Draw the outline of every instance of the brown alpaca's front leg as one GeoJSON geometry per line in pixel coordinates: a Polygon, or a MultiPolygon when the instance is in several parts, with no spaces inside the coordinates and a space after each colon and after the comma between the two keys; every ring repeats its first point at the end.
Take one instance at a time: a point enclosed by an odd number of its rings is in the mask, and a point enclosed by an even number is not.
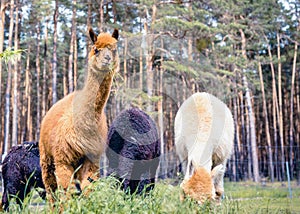
{"type": "Polygon", "coordinates": [[[41,162],[42,176],[43,181],[46,191],[48,200],[53,204],[54,203],[54,199],[52,194],[56,191],[57,187],[56,176],[55,178],[54,170],[54,166],[50,159],[45,160],[43,159],[42,158],[40,164],[41,162]]]}
{"type": "Polygon", "coordinates": [[[84,188],[91,184],[91,182],[98,180],[100,176],[99,173],[99,167],[88,159],[85,159],[81,167],[78,171],[77,174],[77,178],[79,179],[80,183],[81,189],[84,190],[84,188]]]}
{"type": "Polygon", "coordinates": [[[58,187],[63,189],[64,191],[68,191],[68,193],[73,193],[75,189],[74,178],[74,169],[73,167],[66,164],[58,163],[56,163],[55,168],[55,172],[57,179],[57,183],[58,187]]]}

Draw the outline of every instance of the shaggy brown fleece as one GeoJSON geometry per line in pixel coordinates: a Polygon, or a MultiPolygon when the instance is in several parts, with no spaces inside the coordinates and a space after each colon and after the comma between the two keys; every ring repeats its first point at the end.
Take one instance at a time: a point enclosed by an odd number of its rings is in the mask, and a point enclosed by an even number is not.
{"type": "Polygon", "coordinates": [[[208,200],[212,199],[212,191],[213,187],[212,180],[210,173],[206,171],[203,167],[199,167],[201,168],[197,168],[192,176],[189,180],[184,181],[181,185],[182,191],[183,189],[184,194],[188,195],[192,198],[200,203],[202,203],[208,200]]]}
{"type": "Polygon", "coordinates": [[[98,178],[100,157],[105,150],[106,146],[107,130],[108,130],[104,110],[109,95],[113,77],[119,66],[119,60],[117,50],[117,42],[118,34],[117,30],[111,35],[104,33],[97,36],[90,28],[89,35],[94,45],[89,55],[88,70],[86,81],[82,90],[73,92],[52,106],[43,119],[41,126],[41,130],[39,147],[40,151],[40,160],[42,171],[42,176],[49,199],[53,202],[53,198],[51,194],[60,186],[65,190],[70,187],[74,187],[74,179],[78,180],[82,189],[90,183],[90,181],[98,178]]]}

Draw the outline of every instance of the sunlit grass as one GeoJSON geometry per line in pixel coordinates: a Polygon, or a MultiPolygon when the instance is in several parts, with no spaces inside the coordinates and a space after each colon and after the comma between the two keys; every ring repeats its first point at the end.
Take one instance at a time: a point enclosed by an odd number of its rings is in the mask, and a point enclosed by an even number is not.
{"type": "MultiPolygon", "coordinates": [[[[239,183],[231,182],[225,182],[225,187],[227,194],[228,195],[234,199],[237,198],[256,198],[260,197],[271,198],[285,198],[289,197],[289,193],[287,185],[287,183],[278,183],[280,182],[272,183],[268,183],[264,185],[259,184],[252,182],[237,182],[239,183]]],[[[292,194],[293,198],[299,198],[300,196],[300,190],[299,185],[297,188],[296,182],[292,183],[292,194]]]]}
{"type": "Polygon", "coordinates": [[[226,194],[221,206],[216,206],[213,204],[208,203],[201,206],[189,199],[185,200],[184,202],[180,201],[180,189],[178,185],[174,186],[165,181],[158,182],[154,190],[146,196],[134,195],[130,196],[119,189],[120,183],[113,178],[104,178],[90,185],[88,189],[88,194],[83,194],[67,200],[64,194],[58,192],[57,195],[56,209],[52,209],[48,203],[43,201],[40,197],[37,197],[37,193],[34,191],[25,199],[22,212],[14,202],[10,207],[10,213],[57,213],[61,210],[65,213],[143,213],[236,213],[300,213],[300,189],[293,185],[293,199],[288,198],[288,190],[286,186],[277,183],[264,186],[250,182],[235,183],[225,182],[225,192],[226,194]]]}

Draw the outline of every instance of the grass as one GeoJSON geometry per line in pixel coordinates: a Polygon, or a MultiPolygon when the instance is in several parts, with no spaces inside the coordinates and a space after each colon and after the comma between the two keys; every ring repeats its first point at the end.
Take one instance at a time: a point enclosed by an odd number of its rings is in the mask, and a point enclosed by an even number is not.
{"type": "Polygon", "coordinates": [[[179,197],[180,193],[180,189],[178,185],[174,186],[167,181],[161,181],[157,184],[155,189],[146,196],[133,195],[133,196],[126,194],[117,187],[121,184],[114,179],[109,177],[100,180],[92,184],[88,189],[89,193],[80,195],[68,200],[66,199],[64,194],[57,192],[58,199],[56,209],[52,210],[48,204],[38,197],[34,190],[24,202],[24,207],[22,211],[14,202],[10,207],[10,213],[57,213],[62,207],[63,213],[87,213],[91,214],[96,213],[135,213],[150,213],[215,213],[271,213],[300,213],[300,188],[293,185],[293,199],[288,199],[288,191],[286,186],[282,186],[278,183],[270,184],[264,187],[259,184],[249,182],[235,183],[225,182],[225,189],[226,195],[221,206],[214,206],[213,204],[207,203],[201,206],[189,199],[181,202],[179,197]]]}
{"type": "Polygon", "coordinates": [[[269,183],[265,186],[256,183],[250,182],[232,183],[234,182],[226,182],[225,185],[226,194],[224,202],[226,202],[222,204],[223,210],[222,208],[223,213],[284,213],[300,213],[300,188],[296,186],[296,183],[293,183],[292,190],[292,199],[289,198],[289,194],[288,189],[286,184],[280,183],[269,183]],[[234,212],[236,210],[239,212],[234,212]]]}

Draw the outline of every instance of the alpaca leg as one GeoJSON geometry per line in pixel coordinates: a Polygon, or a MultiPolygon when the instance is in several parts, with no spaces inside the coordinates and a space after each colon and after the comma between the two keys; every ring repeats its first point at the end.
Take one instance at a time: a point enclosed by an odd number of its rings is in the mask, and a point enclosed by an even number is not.
{"type": "Polygon", "coordinates": [[[24,192],[25,186],[24,186],[22,190],[21,189],[19,193],[17,193],[16,203],[17,201],[17,203],[20,207],[22,210],[23,204],[24,199],[28,193],[26,193],[24,192]]]}
{"type": "Polygon", "coordinates": [[[152,160],[150,164],[151,164],[150,167],[150,177],[151,181],[155,181],[156,172],[159,164],[159,159],[157,158],[153,160],[152,160]]]}
{"type": "Polygon", "coordinates": [[[182,175],[186,175],[187,169],[187,164],[188,164],[186,159],[181,161],[180,160],[181,167],[181,171],[182,175]]]}
{"type": "MultiPolygon", "coordinates": [[[[140,194],[141,194],[144,188],[145,182],[144,180],[143,182],[142,174],[146,174],[145,171],[146,166],[142,163],[140,162],[142,161],[135,160],[134,163],[131,173],[130,182],[130,189],[131,193],[137,192],[135,193],[140,194]]],[[[146,176],[147,178],[147,175],[146,176]]]]}
{"type": "MultiPolygon", "coordinates": [[[[10,177],[10,179],[5,189],[4,195],[5,195],[7,201],[7,205],[5,209],[8,209],[9,203],[10,200],[14,198],[15,198],[17,204],[22,208],[22,203],[24,199],[25,195],[25,185],[23,180],[14,179],[13,177],[10,177]]],[[[19,174],[18,174],[15,176],[19,178],[22,176],[19,174]]],[[[5,200],[4,201],[5,203],[5,200]]]]}
{"type": "Polygon", "coordinates": [[[214,183],[215,187],[215,190],[217,199],[222,197],[222,196],[224,192],[224,185],[223,183],[224,173],[222,173],[218,176],[220,177],[216,180],[218,181],[214,183]]]}
{"type": "Polygon", "coordinates": [[[176,146],[176,152],[179,158],[179,159],[181,166],[181,173],[184,175],[186,175],[187,169],[187,163],[188,165],[187,161],[188,157],[186,148],[185,147],[183,142],[185,141],[184,137],[181,137],[178,141],[182,143],[177,143],[176,146]]]}
{"type": "Polygon", "coordinates": [[[54,203],[54,199],[52,196],[52,194],[56,191],[57,187],[57,185],[56,178],[54,172],[54,167],[50,160],[46,161],[41,159],[42,178],[45,188],[46,192],[51,203],[54,203]]]}
{"type": "Polygon", "coordinates": [[[96,164],[92,163],[89,159],[85,159],[82,165],[76,174],[77,174],[77,177],[80,182],[81,191],[82,190],[86,187],[92,182],[98,180],[99,176],[100,178],[99,172],[99,168],[96,164]]]}
{"type": "Polygon", "coordinates": [[[66,164],[58,163],[55,166],[55,171],[57,179],[57,183],[58,187],[64,188],[63,189],[64,191],[68,190],[68,188],[72,186],[74,179],[73,180],[74,174],[74,169],[73,167],[66,164]]]}
{"type": "Polygon", "coordinates": [[[187,163],[186,167],[186,171],[184,179],[189,179],[191,175],[192,172],[190,172],[192,165],[192,161],[189,157],[187,163]]]}
{"type": "MultiPolygon", "coordinates": [[[[132,176],[132,173],[134,165],[134,160],[132,159],[121,156],[119,158],[119,165],[118,169],[117,174],[119,177],[122,182],[123,180],[122,187],[125,191],[129,188],[131,187],[129,186],[133,184],[130,184],[132,179],[136,179],[132,176]]],[[[132,190],[131,193],[133,193],[132,190]]]]}
{"type": "MultiPolygon", "coordinates": [[[[149,187],[149,190],[154,188],[155,186],[155,181],[156,173],[159,163],[159,159],[158,157],[156,158],[150,162],[150,183],[151,183],[149,187]]],[[[148,189],[147,190],[148,192],[148,189]]]]}
{"type": "Polygon", "coordinates": [[[222,196],[224,191],[224,187],[223,182],[224,176],[226,163],[225,161],[223,164],[217,166],[213,168],[212,173],[212,177],[214,185],[216,197],[214,198],[219,202],[222,196]],[[216,169],[219,168],[221,169],[216,169]]]}
{"type": "Polygon", "coordinates": [[[3,193],[2,197],[2,201],[1,208],[2,208],[6,211],[8,211],[9,203],[8,196],[6,188],[5,187],[3,193]]]}

